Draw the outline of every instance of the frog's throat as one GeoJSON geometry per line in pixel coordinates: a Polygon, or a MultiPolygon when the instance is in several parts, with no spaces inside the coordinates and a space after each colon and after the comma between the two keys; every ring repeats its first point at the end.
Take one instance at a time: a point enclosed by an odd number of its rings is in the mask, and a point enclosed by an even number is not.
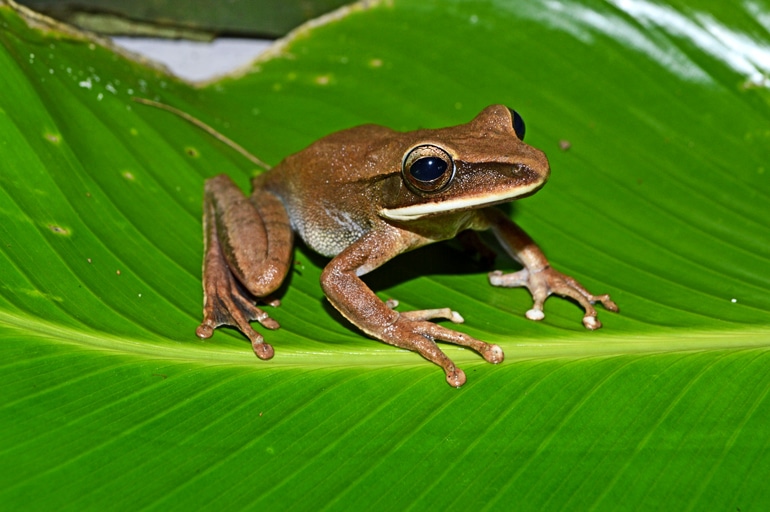
{"type": "Polygon", "coordinates": [[[472,210],[507,202],[530,195],[542,186],[545,182],[536,182],[523,186],[496,193],[487,193],[442,200],[428,200],[422,203],[398,208],[384,208],[379,211],[380,216],[393,221],[412,221],[425,217],[450,212],[472,210]]]}

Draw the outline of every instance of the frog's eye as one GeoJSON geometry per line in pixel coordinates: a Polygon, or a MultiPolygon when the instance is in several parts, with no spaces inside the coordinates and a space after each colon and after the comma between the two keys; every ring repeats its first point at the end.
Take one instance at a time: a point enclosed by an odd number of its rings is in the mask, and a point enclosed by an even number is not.
{"type": "Polygon", "coordinates": [[[522,117],[514,110],[509,108],[510,113],[512,117],[512,122],[513,128],[518,138],[523,141],[526,129],[525,128],[525,124],[522,117]]]}
{"type": "Polygon", "coordinates": [[[414,148],[405,155],[402,167],[402,174],[406,184],[413,190],[419,192],[436,192],[447,186],[454,175],[455,170],[453,160],[447,152],[438,146],[425,144],[414,148]]]}

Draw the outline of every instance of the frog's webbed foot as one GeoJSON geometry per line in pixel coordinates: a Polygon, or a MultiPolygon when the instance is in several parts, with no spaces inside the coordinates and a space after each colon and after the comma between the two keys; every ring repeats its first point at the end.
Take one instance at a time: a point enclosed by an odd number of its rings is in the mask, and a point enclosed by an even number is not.
{"type": "Polygon", "coordinates": [[[597,312],[593,305],[600,301],[606,310],[618,313],[619,309],[607,294],[599,295],[593,295],[576,280],[569,276],[565,275],[549,266],[536,272],[532,272],[525,268],[517,272],[505,274],[500,271],[490,272],[489,277],[490,284],[495,286],[512,287],[525,287],[529,289],[534,301],[532,308],[526,314],[527,318],[534,320],[540,320],[544,318],[543,305],[545,301],[551,294],[555,294],[573,299],[581,305],[585,312],[583,319],[583,323],[586,328],[593,330],[600,328],[602,324],[597,318],[597,312]]]}
{"type": "Polygon", "coordinates": [[[251,327],[250,322],[257,321],[264,327],[268,329],[279,329],[279,324],[264,311],[255,305],[255,299],[236,280],[223,260],[221,264],[209,266],[205,274],[204,283],[204,316],[203,321],[196,330],[196,335],[202,339],[210,338],[217,327],[224,325],[236,327],[250,340],[254,353],[262,360],[273,358],[274,350],[270,344],[264,342],[264,337],[251,327]]]}
{"type": "MultiPolygon", "coordinates": [[[[504,358],[503,350],[497,344],[490,344],[474,338],[463,333],[446,328],[429,321],[437,319],[445,319],[457,323],[463,323],[463,319],[458,313],[448,308],[431,309],[411,311],[400,313],[396,321],[381,333],[381,338],[390,344],[415,351],[444,370],[447,382],[454,387],[461,387],[466,381],[465,373],[439,348],[435,342],[437,340],[471,348],[477,352],[488,362],[495,364],[502,362],[504,358]]],[[[392,309],[398,305],[397,301],[390,299],[385,304],[392,309]]]]}

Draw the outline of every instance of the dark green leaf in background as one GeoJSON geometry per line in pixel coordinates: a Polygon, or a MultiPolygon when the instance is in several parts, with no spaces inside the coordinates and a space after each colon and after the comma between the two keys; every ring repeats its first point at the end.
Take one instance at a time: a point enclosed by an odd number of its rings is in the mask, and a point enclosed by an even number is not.
{"type": "Polygon", "coordinates": [[[112,34],[139,35],[170,38],[183,37],[198,39],[209,39],[213,36],[224,34],[246,36],[279,37],[304,22],[333,10],[349,2],[342,0],[259,0],[220,2],[213,2],[209,0],[136,0],[129,2],[118,0],[24,0],[19,3],[85,29],[112,34]]]}
{"type": "Polygon", "coordinates": [[[770,149],[770,6],[765,2],[542,1],[422,2],[403,0],[355,7],[318,26],[301,29],[243,76],[194,88],[75,33],[37,21],[30,27],[11,5],[2,4],[0,38],[0,337],[3,399],[0,405],[0,501],[15,509],[255,508],[338,509],[765,509],[770,503],[770,416],[769,173],[770,149]],[[277,350],[271,362],[257,361],[242,335],[225,329],[203,343],[193,335],[200,318],[201,198],[204,178],[226,171],[245,189],[256,169],[236,153],[174,115],[131,102],[132,95],[161,100],[196,115],[272,164],[331,131],[370,121],[403,130],[465,123],[487,104],[503,103],[517,109],[528,123],[528,142],[548,152],[553,178],[541,192],[514,205],[511,215],[543,246],[554,265],[619,302],[621,314],[600,313],[604,329],[587,333],[576,305],[553,297],[540,324],[525,320],[528,292],[488,287],[484,272],[452,244],[440,244],[399,258],[367,279],[381,296],[398,298],[405,309],[452,305],[467,319],[461,330],[503,346],[507,361],[496,367],[459,348],[445,347],[469,375],[462,390],[449,389],[440,370],[412,354],[367,339],[339,318],[324,300],[317,281],[325,261],[300,247],[280,308],[271,311],[283,328],[265,335],[277,350]]]}

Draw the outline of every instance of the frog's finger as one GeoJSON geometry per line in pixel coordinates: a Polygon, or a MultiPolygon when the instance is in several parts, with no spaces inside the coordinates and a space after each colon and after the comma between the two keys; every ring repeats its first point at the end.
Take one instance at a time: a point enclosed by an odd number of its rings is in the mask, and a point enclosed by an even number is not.
{"type": "Polygon", "coordinates": [[[549,274],[549,287],[552,293],[571,298],[577,301],[583,308],[585,312],[582,322],[587,329],[594,330],[601,328],[602,324],[597,318],[598,313],[593,305],[597,302],[601,302],[604,307],[610,311],[617,312],[619,309],[615,302],[611,300],[609,295],[605,294],[601,295],[593,295],[576,280],[570,276],[566,276],[555,271],[551,270],[551,274],[549,274]]]}
{"type": "Polygon", "coordinates": [[[464,318],[459,313],[448,308],[436,308],[434,309],[417,310],[405,312],[401,312],[400,316],[406,319],[416,321],[421,321],[441,319],[445,319],[457,324],[464,322],[464,318]]]}
{"type": "Polygon", "coordinates": [[[426,359],[441,367],[445,373],[447,382],[454,387],[461,387],[466,381],[466,377],[463,371],[457,367],[454,363],[436,344],[433,337],[423,334],[423,329],[417,328],[418,325],[436,325],[429,322],[415,322],[399,317],[398,321],[392,325],[387,336],[383,336],[382,340],[389,344],[417,352],[426,359]]]}
{"type": "Polygon", "coordinates": [[[415,331],[424,336],[450,343],[471,348],[477,352],[487,361],[494,364],[498,364],[504,360],[504,354],[502,349],[496,344],[490,344],[477,339],[460,332],[449,329],[431,322],[415,322],[415,331]]]}

